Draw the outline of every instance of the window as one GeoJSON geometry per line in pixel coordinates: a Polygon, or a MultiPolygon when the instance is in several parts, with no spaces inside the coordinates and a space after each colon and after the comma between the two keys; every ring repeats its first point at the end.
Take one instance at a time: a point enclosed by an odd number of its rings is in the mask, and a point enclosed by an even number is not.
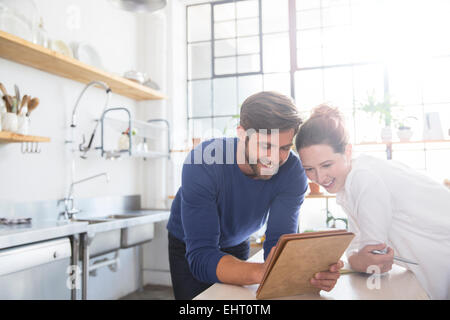
{"type": "Polygon", "coordinates": [[[252,94],[264,90],[275,90],[291,96],[290,68],[288,0],[242,0],[240,1],[220,1],[189,6],[187,8],[188,92],[188,116],[190,135],[197,138],[205,138],[213,136],[234,135],[240,107],[245,99],[252,94]]]}
{"type": "MultiPolygon", "coordinates": [[[[187,7],[188,91],[188,118],[191,136],[199,137],[233,135],[237,120],[232,116],[239,113],[239,107],[247,96],[262,90],[275,90],[293,97],[306,118],[313,107],[323,102],[338,106],[345,115],[353,143],[380,141],[380,122],[358,108],[372,91],[380,101],[386,94],[398,104],[392,111],[394,119],[401,120],[409,117],[414,133],[412,140],[422,140],[428,112],[438,112],[443,139],[449,139],[450,117],[450,42],[446,40],[449,34],[450,22],[446,15],[450,10],[450,2],[442,0],[416,1],[394,0],[237,0],[195,4],[187,7]]],[[[425,170],[441,179],[450,176],[450,168],[444,162],[450,158],[450,142],[439,143],[394,145],[393,158],[403,161],[415,168],[425,170]]],[[[386,158],[384,145],[355,147],[354,149],[386,158]]]]}

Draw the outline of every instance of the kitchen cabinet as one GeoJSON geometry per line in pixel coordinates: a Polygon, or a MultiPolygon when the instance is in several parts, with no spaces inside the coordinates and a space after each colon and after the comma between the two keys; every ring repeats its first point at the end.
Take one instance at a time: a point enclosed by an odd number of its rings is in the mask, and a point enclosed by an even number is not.
{"type": "Polygon", "coordinates": [[[106,82],[111,89],[113,93],[122,95],[138,101],[145,100],[165,99],[166,97],[159,91],[145,86],[138,83],[88,65],[73,58],[65,56],[59,53],[36,44],[30,42],[0,30],[0,57],[25,65],[50,73],[83,83],[88,83],[94,80],[106,82]]]}
{"type": "Polygon", "coordinates": [[[49,240],[0,250],[0,292],[0,299],[70,299],[75,297],[75,292],[71,292],[67,284],[69,276],[66,270],[73,264],[71,243],[68,237],[64,238],[49,240]],[[47,283],[44,287],[43,283],[47,283]]]}

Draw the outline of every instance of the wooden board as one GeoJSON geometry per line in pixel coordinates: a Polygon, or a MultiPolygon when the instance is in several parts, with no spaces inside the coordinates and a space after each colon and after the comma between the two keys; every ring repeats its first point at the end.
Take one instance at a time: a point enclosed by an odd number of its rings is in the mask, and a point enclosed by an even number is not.
{"type": "Polygon", "coordinates": [[[5,131],[0,131],[0,142],[50,142],[50,138],[46,137],[23,135],[11,132],[5,131]]]}
{"type": "Polygon", "coordinates": [[[59,53],[30,42],[0,30],[0,57],[19,63],[50,73],[74,80],[86,84],[95,80],[102,81],[108,84],[113,93],[119,94],[137,100],[144,100],[165,99],[164,95],[158,91],[121,77],[88,65],[73,58],[65,56],[59,53]]]}
{"type": "Polygon", "coordinates": [[[309,293],[318,293],[320,290],[309,283],[317,272],[327,271],[331,265],[338,261],[354,237],[354,234],[343,230],[337,231],[329,231],[284,235],[279,239],[273,256],[270,261],[262,281],[258,288],[256,297],[259,299],[265,299],[309,293]]]}

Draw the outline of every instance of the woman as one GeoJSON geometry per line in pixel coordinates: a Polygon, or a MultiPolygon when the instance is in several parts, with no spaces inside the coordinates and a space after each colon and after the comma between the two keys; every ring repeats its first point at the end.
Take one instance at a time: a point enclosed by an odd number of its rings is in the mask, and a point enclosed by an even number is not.
{"type": "Polygon", "coordinates": [[[437,182],[397,162],[380,159],[367,155],[362,155],[352,160],[352,147],[348,140],[348,135],[344,125],[343,117],[337,109],[322,104],[314,110],[310,118],[302,125],[296,138],[296,146],[308,178],[325,188],[328,192],[337,194],[337,202],[347,214],[349,219],[349,230],[357,234],[347,252],[349,262],[353,270],[361,272],[369,272],[368,267],[378,266],[381,273],[391,270],[394,254],[417,263],[418,265],[396,262],[412,271],[432,299],[450,299],[450,190],[437,182]],[[375,254],[371,251],[385,249],[386,254],[375,254]]]}

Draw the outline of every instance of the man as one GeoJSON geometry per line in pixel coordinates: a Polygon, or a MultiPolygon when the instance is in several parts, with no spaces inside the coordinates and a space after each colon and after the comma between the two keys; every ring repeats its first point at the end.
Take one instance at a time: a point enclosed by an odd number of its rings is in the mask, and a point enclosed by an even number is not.
{"type": "MultiPolygon", "coordinates": [[[[307,188],[307,178],[298,157],[291,151],[294,136],[297,132],[301,121],[297,109],[290,98],[274,92],[261,92],[247,98],[242,105],[240,115],[240,124],[237,129],[238,138],[224,138],[205,141],[194,149],[188,156],[183,167],[182,176],[182,184],[173,203],[167,228],[169,232],[169,261],[175,299],[191,299],[214,283],[218,282],[241,285],[260,283],[266,268],[269,254],[282,234],[297,232],[299,211],[307,188]],[[265,263],[254,263],[246,262],[249,254],[249,236],[261,228],[267,220],[267,225],[264,252],[265,263]]],[[[323,272],[310,282],[323,290],[332,290],[339,275],[340,263],[330,267],[330,272],[323,272]]]]}

